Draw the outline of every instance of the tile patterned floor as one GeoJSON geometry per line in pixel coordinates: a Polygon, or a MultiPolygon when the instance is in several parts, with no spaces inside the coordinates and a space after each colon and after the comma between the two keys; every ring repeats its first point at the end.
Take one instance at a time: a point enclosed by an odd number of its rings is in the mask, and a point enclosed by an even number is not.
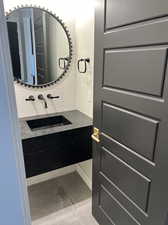
{"type": "Polygon", "coordinates": [[[61,177],[44,182],[28,187],[28,191],[29,195],[30,205],[32,220],[32,225],[98,225],[94,218],[92,217],[91,212],[91,192],[87,186],[83,181],[79,175],[75,172],[61,177]]]}

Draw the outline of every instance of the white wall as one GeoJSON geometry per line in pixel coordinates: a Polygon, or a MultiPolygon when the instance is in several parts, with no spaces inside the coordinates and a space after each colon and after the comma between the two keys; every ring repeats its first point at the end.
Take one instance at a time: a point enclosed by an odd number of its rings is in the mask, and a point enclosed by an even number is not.
{"type": "MultiPolygon", "coordinates": [[[[80,111],[86,114],[91,117],[93,117],[93,80],[94,52],[94,0],[84,0],[86,1],[79,0],[79,4],[80,6],[78,8],[79,10],[76,16],[76,51],[77,59],[82,58],[90,58],[91,62],[88,66],[88,69],[86,74],[82,74],[77,71],[77,93],[76,97],[77,107],[80,111]]],[[[79,164],[77,168],[78,172],[82,175],[83,174],[84,179],[88,184],[91,188],[92,174],[92,162],[90,159],[89,161],[83,162],[79,164]]]]}
{"type": "MultiPolygon", "coordinates": [[[[58,15],[66,24],[70,31],[73,43],[73,61],[67,74],[63,80],[58,84],[46,89],[46,88],[39,90],[27,88],[23,87],[18,84],[15,84],[15,88],[17,103],[18,113],[19,117],[32,116],[32,115],[45,114],[70,110],[77,109],[91,117],[93,116],[93,73],[94,51],[94,0],[33,0],[4,0],[5,6],[5,10],[7,11],[18,5],[25,4],[35,4],[47,8],[58,15]],[[48,109],[44,109],[43,103],[38,100],[34,103],[24,101],[28,96],[33,94],[37,98],[38,94],[42,94],[46,95],[50,93],[54,95],[58,95],[62,98],[56,100],[52,100],[48,101],[48,109]],[[88,66],[88,70],[86,74],[82,74],[78,73],[77,68],[76,60],[82,57],[88,57],[91,59],[91,63],[88,66]]],[[[83,162],[77,165],[77,170],[91,188],[92,172],[92,163],[90,159],[89,161],[83,162]]]]}
{"type": "Polygon", "coordinates": [[[77,71],[77,106],[79,110],[87,114],[88,116],[93,117],[93,76],[94,54],[94,4],[94,0],[84,0],[86,1],[79,0],[80,4],[79,11],[76,16],[76,51],[77,59],[82,58],[87,58],[89,57],[91,61],[88,65],[88,69],[86,74],[82,74],[77,71]]]}

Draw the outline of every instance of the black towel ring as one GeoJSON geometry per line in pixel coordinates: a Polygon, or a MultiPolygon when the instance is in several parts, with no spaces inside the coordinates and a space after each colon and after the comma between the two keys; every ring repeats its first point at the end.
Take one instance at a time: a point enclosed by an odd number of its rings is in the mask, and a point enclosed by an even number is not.
{"type": "Polygon", "coordinates": [[[81,73],[86,73],[87,69],[87,63],[90,63],[90,59],[88,58],[82,58],[78,60],[78,71],[81,73]],[[84,62],[84,70],[82,70],[84,71],[80,70],[80,63],[83,62],[84,62]]]}

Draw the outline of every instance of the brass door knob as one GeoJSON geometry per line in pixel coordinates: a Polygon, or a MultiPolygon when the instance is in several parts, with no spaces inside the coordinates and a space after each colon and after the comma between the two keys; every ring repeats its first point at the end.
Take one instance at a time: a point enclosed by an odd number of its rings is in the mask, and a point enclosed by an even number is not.
{"type": "Polygon", "coordinates": [[[91,135],[92,139],[98,143],[100,142],[100,132],[98,128],[94,127],[93,130],[93,134],[91,135]]]}

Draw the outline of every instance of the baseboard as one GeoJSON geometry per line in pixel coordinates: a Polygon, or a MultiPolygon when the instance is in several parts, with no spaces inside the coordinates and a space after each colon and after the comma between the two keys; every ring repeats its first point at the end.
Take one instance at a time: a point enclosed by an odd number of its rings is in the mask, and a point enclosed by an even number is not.
{"type": "Polygon", "coordinates": [[[79,164],[76,164],[76,170],[81,177],[87,185],[88,186],[91,191],[92,189],[92,180],[86,175],[85,171],[81,168],[79,164]]]}
{"type": "Polygon", "coordinates": [[[76,164],[62,168],[46,173],[36,176],[32,177],[27,179],[27,185],[29,186],[42,182],[52,179],[56,178],[57,177],[65,175],[76,171],[76,165],[78,164],[76,164]]]}

